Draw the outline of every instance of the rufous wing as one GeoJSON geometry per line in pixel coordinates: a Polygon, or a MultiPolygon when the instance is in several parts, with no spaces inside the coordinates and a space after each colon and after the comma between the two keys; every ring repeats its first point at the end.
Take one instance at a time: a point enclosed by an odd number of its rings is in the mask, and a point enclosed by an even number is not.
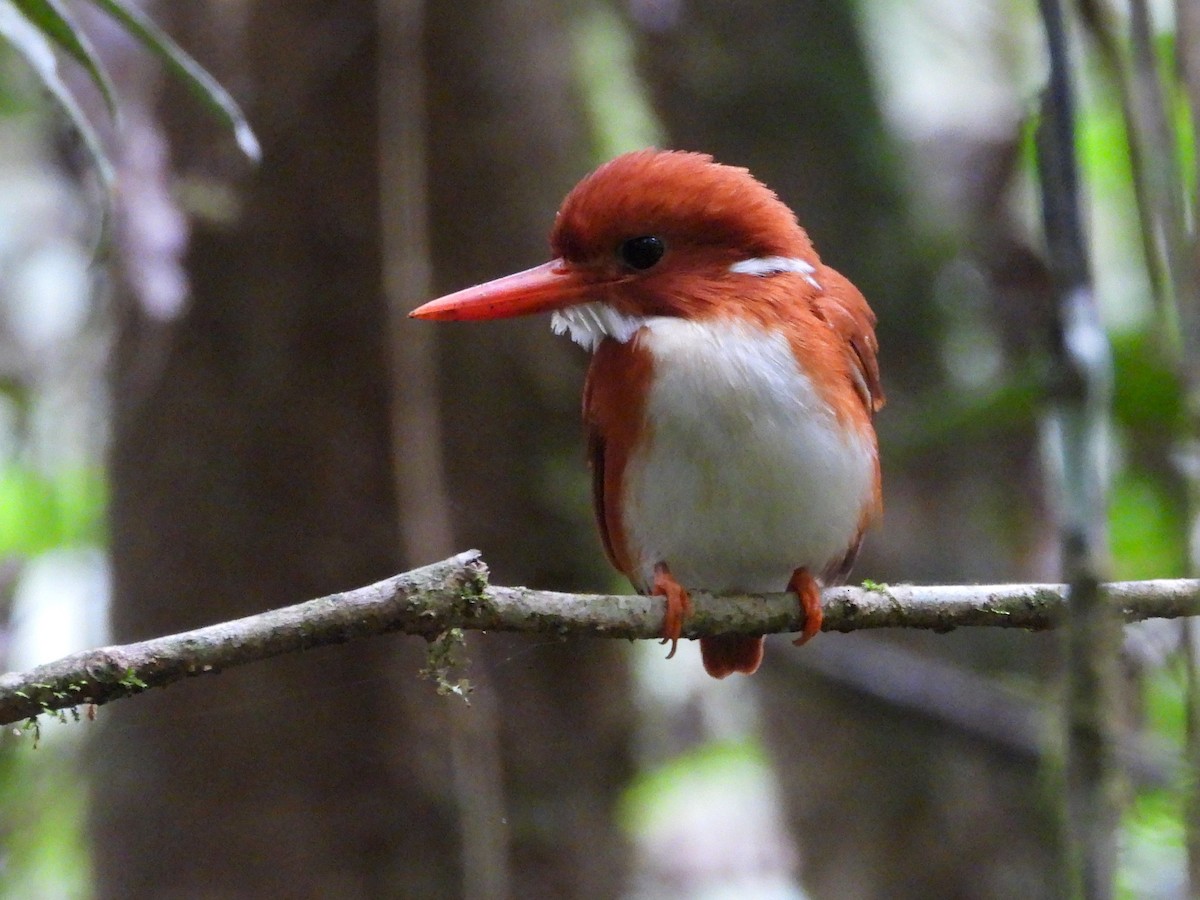
{"type": "Polygon", "coordinates": [[[881,383],[878,361],[878,344],[875,332],[876,317],[860,291],[846,278],[831,268],[823,267],[820,277],[822,289],[813,296],[810,302],[815,313],[839,336],[849,358],[850,370],[855,382],[855,388],[868,412],[872,414],[883,407],[885,398],[881,383]]]}
{"type": "Polygon", "coordinates": [[[593,505],[599,532],[607,555],[613,566],[630,578],[640,591],[646,588],[636,570],[636,559],[627,544],[622,508],[624,476],[628,462],[640,442],[647,438],[644,420],[645,403],[652,373],[652,357],[634,339],[623,343],[610,339],[603,340],[595,351],[584,390],[583,411],[592,481],[593,505]]]}

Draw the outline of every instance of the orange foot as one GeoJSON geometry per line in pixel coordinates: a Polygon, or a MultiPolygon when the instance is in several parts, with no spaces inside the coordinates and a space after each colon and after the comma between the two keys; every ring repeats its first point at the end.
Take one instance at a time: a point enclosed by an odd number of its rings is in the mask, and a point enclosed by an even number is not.
{"type": "Polygon", "coordinates": [[[796,646],[803,645],[821,630],[823,615],[820,599],[820,591],[816,581],[806,567],[800,567],[795,570],[788,584],[788,590],[797,594],[805,617],[801,637],[793,641],[796,646]]]}
{"type": "Polygon", "coordinates": [[[655,567],[651,594],[665,597],[667,607],[662,628],[662,643],[671,642],[671,648],[666,659],[671,659],[675,654],[680,637],[684,620],[691,613],[691,602],[687,591],[675,580],[666,563],[659,562],[655,567]]]}

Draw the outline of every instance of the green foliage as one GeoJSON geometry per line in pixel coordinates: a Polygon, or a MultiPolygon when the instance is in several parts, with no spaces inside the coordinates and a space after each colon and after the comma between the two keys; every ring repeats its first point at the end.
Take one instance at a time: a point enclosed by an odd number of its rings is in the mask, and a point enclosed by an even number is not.
{"type": "Polygon", "coordinates": [[[1184,896],[1183,885],[1185,835],[1182,813],[1182,797],[1178,791],[1157,790],[1138,793],[1121,823],[1122,864],[1118,872],[1117,896],[1123,900],[1140,900],[1147,897],[1184,896]]]}
{"type": "MultiPolygon", "coordinates": [[[[59,70],[60,53],[80,67],[103,96],[111,115],[117,116],[118,105],[111,79],[83,30],[73,20],[61,0],[0,0],[0,38],[21,55],[81,138],[104,190],[102,236],[106,228],[115,175],[111,159],[96,129],[59,70]]],[[[182,80],[199,100],[231,130],[240,148],[252,161],[258,161],[262,150],[245,116],[229,93],[130,0],[90,0],[91,4],[109,15],[119,26],[161,60],[171,73],[182,80]]]]}
{"type": "MultiPolygon", "coordinates": [[[[1121,832],[1122,861],[1118,882],[1118,896],[1130,900],[1156,896],[1184,896],[1185,855],[1184,793],[1171,787],[1139,790],[1123,817],[1121,832]]],[[[1147,729],[1166,744],[1174,746],[1182,753],[1185,740],[1186,712],[1185,678],[1180,660],[1178,665],[1156,669],[1147,674],[1143,696],[1147,729]]]]}
{"type": "Polygon", "coordinates": [[[1175,663],[1154,671],[1146,680],[1142,698],[1144,705],[1145,722],[1147,729],[1162,739],[1182,745],[1186,729],[1186,678],[1181,659],[1175,663]]]}
{"type": "Polygon", "coordinates": [[[1169,486],[1143,472],[1128,470],[1123,472],[1112,487],[1109,508],[1110,536],[1114,579],[1123,580],[1181,577],[1185,571],[1184,514],[1178,495],[1170,493],[1169,486]]]}
{"type": "MultiPolygon", "coordinates": [[[[57,710],[46,709],[50,695],[56,701],[81,701],[87,686],[73,682],[60,691],[45,683],[33,686],[45,713],[28,719],[14,732],[0,734],[0,809],[6,810],[0,825],[0,900],[22,897],[87,897],[88,865],[83,820],[86,789],[74,774],[79,771],[70,756],[76,749],[48,739],[55,722],[79,721],[82,715],[79,705],[57,710]],[[47,746],[34,756],[20,751],[40,748],[45,736],[47,746]]],[[[101,541],[105,490],[99,469],[71,468],[47,475],[13,462],[0,469],[0,559],[12,556],[32,556],[64,546],[93,545],[101,541]]]]}
{"type": "Polygon", "coordinates": [[[18,739],[7,736],[0,743],[0,806],[5,812],[0,828],[5,854],[3,861],[4,876],[0,881],[0,900],[37,897],[82,898],[89,895],[90,872],[85,843],[86,787],[79,777],[80,770],[73,758],[75,748],[55,743],[37,754],[16,752],[18,739]]]}
{"type": "Polygon", "coordinates": [[[234,99],[219,83],[134,4],[121,0],[91,0],[94,4],[112,17],[147,49],[160,59],[171,73],[177,77],[191,90],[195,97],[230,129],[243,153],[250,159],[257,162],[261,157],[261,147],[245,116],[234,99]]]}
{"type": "MultiPolygon", "coordinates": [[[[61,20],[45,17],[31,18],[12,0],[0,0],[0,38],[12,46],[26,61],[43,86],[66,115],[82,139],[107,194],[114,187],[115,175],[111,162],[96,131],[59,71],[55,35],[61,31],[61,20]]],[[[73,45],[87,53],[87,44],[82,40],[76,40],[73,45]]],[[[101,91],[107,90],[108,82],[105,78],[101,91]]],[[[91,67],[99,71],[93,59],[91,67]]],[[[33,8],[39,4],[27,4],[33,8]]]]}
{"type": "MultiPolygon", "coordinates": [[[[1089,191],[1103,191],[1120,197],[1123,205],[1132,206],[1134,172],[1130,150],[1130,135],[1118,92],[1111,83],[1112,74],[1101,68],[1089,72],[1088,80],[1097,82],[1096,89],[1087,92],[1077,118],[1076,149],[1082,174],[1089,191]]],[[[1170,93],[1171,79],[1167,79],[1169,105],[1178,155],[1177,162],[1190,190],[1194,189],[1195,171],[1194,135],[1186,96],[1179,90],[1170,93]]],[[[1165,32],[1158,36],[1157,49],[1163,71],[1175,71],[1175,34],[1165,32]]],[[[1031,116],[1022,136],[1022,156],[1028,171],[1034,171],[1036,116],[1031,116]]]]}
{"type": "MultiPolygon", "coordinates": [[[[1144,82],[1134,89],[1137,48],[1126,18],[1115,15],[1107,25],[1103,15],[1097,18],[1102,36],[1088,45],[1090,56],[1079,72],[1076,150],[1086,189],[1091,237],[1091,264],[1104,316],[1109,326],[1115,373],[1112,424],[1116,448],[1108,514],[1113,577],[1120,579],[1173,578],[1187,573],[1188,475],[1178,464],[1188,447],[1189,426],[1178,363],[1178,312],[1170,308],[1187,286],[1171,282],[1179,274],[1170,266],[1173,230],[1185,231],[1187,223],[1175,220],[1174,207],[1195,194],[1195,141],[1176,56],[1175,35],[1168,29],[1153,34],[1153,54],[1165,100],[1166,123],[1153,122],[1153,104],[1146,101],[1144,82]],[[1133,114],[1127,121],[1122,104],[1123,92],[1133,114]]],[[[1139,789],[1122,824],[1119,897],[1185,896],[1183,783],[1172,790],[1139,789]]],[[[1185,693],[1179,669],[1152,668],[1144,676],[1145,729],[1183,754],[1185,693]]],[[[1033,128],[1028,128],[1023,149],[1032,168],[1033,128]]]]}
{"type": "Polygon", "coordinates": [[[699,787],[716,784],[737,784],[760,781],[768,776],[770,764],[761,745],[754,741],[716,741],[701,745],[672,759],[655,769],[640,773],[626,791],[621,802],[620,818],[625,829],[634,835],[654,827],[658,818],[671,813],[673,799],[699,787]]]}
{"type": "Polygon", "coordinates": [[[97,470],[85,469],[67,470],[50,477],[15,463],[0,469],[0,557],[8,555],[34,555],[58,547],[100,543],[105,499],[103,475],[97,470]]]}
{"type": "Polygon", "coordinates": [[[634,42],[629,27],[616,12],[604,5],[591,5],[574,20],[572,31],[580,91],[593,131],[596,161],[603,161],[630,150],[661,145],[664,140],[663,130],[653,111],[644,85],[631,74],[636,71],[634,42]]]}
{"type": "Polygon", "coordinates": [[[100,90],[111,114],[115,116],[117,112],[114,88],[106,72],[101,65],[86,33],[74,27],[58,0],[13,0],[15,5],[42,34],[84,68],[89,77],[100,90]]]}
{"type": "Polygon", "coordinates": [[[1169,113],[1172,119],[1174,136],[1178,156],[1177,163],[1184,182],[1184,187],[1190,195],[1194,193],[1196,185],[1195,135],[1192,125],[1188,99],[1181,80],[1172,77],[1172,73],[1181,71],[1178,57],[1176,35],[1173,31],[1164,30],[1155,39],[1160,74],[1165,88],[1169,113]]]}
{"type": "MultiPolygon", "coordinates": [[[[1089,102],[1080,111],[1076,120],[1076,152],[1082,178],[1091,191],[1098,189],[1121,196],[1127,204],[1132,195],[1132,182],[1133,172],[1130,154],[1127,128],[1117,94],[1106,91],[1088,98],[1089,102]]],[[[1031,114],[1025,122],[1021,135],[1021,157],[1024,169],[1030,173],[1036,172],[1036,134],[1040,119],[1039,115],[1031,114]]]]}
{"type": "Polygon", "coordinates": [[[1160,343],[1145,331],[1130,331],[1113,335],[1111,339],[1115,373],[1115,385],[1113,413],[1117,423],[1132,431],[1146,431],[1159,436],[1175,432],[1182,427],[1183,401],[1177,378],[1160,343]]]}
{"type": "Polygon", "coordinates": [[[1092,100],[1084,115],[1080,117],[1077,138],[1077,150],[1082,171],[1091,190],[1099,189],[1126,198],[1131,198],[1133,171],[1129,148],[1127,128],[1118,99],[1110,93],[1103,93],[1092,100]]]}

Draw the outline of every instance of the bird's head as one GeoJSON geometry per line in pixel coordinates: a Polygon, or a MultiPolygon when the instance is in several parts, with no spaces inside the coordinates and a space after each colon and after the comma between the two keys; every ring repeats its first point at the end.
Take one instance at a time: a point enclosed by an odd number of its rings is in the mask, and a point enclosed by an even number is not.
{"type": "Polygon", "coordinates": [[[812,245],[790,209],[745,169],[717,164],[708,155],[674,151],[641,150],[616,157],[583,179],[566,197],[557,215],[550,241],[555,258],[541,266],[454,293],[418,308],[411,316],[440,320],[479,320],[555,311],[555,330],[568,331],[582,344],[593,346],[607,335],[626,341],[647,316],[707,317],[755,293],[748,286],[763,276],[784,273],[810,277],[818,261],[812,245]]]}

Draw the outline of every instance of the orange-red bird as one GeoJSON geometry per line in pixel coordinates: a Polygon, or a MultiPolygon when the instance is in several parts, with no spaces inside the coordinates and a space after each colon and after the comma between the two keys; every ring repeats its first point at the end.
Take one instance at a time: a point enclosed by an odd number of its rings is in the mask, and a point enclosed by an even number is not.
{"type": "MultiPolygon", "coordinates": [[[[881,513],[881,486],[873,413],[883,405],[873,314],[863,296],[847,279],[821,261],[790,209],[744,169],[717,164],[706,154],[645,150],[620,156],[597,169],[572,190],[560,208],[550,239],[554,258],[543,265],[452,294],[416,309],[413,317],[441,320],[479,320],[553,311],[552,327],[594,353],[583,398],[597,520],[608,558],[640,591],[666,597],[663,637],[675,646],[690,608],[687,588],[726,593],[795,591],[806,615],[800,644],[817,634],[822,622],[819,585],[841,582],[849,572],[865,530],[881,513]]],[[[761,636],[724,635],[700,638],[705,669],[714,677],[757,670],[763,653],[761,636]]]]}

